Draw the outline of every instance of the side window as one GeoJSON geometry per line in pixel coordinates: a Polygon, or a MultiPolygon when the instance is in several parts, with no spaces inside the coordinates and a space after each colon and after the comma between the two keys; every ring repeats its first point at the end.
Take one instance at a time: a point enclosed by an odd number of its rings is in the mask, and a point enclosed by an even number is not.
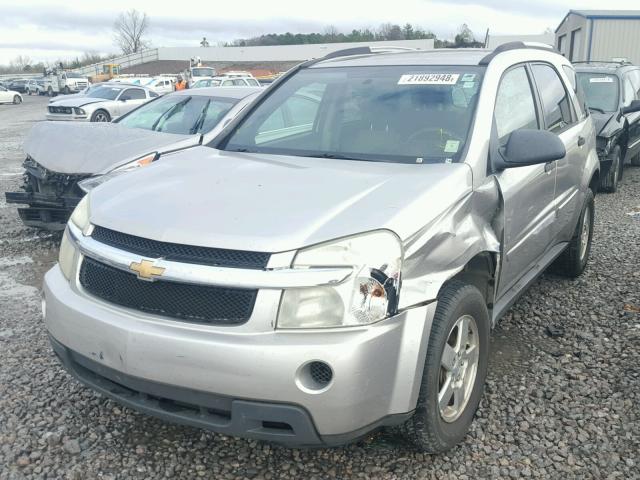
{"type": "Polygon", "coordinates": [[[149,93],[149,97],[152,98],[158,97],[159,95],[159,94],[153,91],[150,91],[149,93]]]}
{"type": "Polygon", "coordinates": [[[634,99],[636,99],[636,92],[629,75],[625,75],[623,79],[623,89],[624,91],[623,106],[629,106],[634,99]]]}
{"type": "Polygon", "coordinates": [[[226,80],[222,82],[222,86],[233,86],[233,81],[231,80],[226,80]]]}
{"type": "Polygon", "coordinates": [[[557,133],[572,123],[571,107],[567,93],[561,79],[556,72],[551,66],[542,64],[534,64],[532,67],[533,73],[540,96],[543,110],[546,128],[549,132],[557,133]]]}
{"type": "Polygon", "coordinates": [[[259,86],[259,82],[257,80],[253,79],[246,79],[247,83],[251,86],[259,86]]]}
{"type": "Polygon", "coordinates": [[[525,67],[520,66],[510,70],[504,75],[498,88],[494,113],[500,146],[504,146],[507,142],[511,132],[521,129],[535,129],[539,128],[533,93],[525,67]]]}
{"type": "Polygon", "coordinates": [[[145,91],[141,89],[135,88],[131,88],[126,90],[121,94],[120,99],[121,100],[126,100],[145,99],[146,97],[145,91]]]}
{"type": "Polygon", "coordinates": [[[563,65],[564,72],[568,78],[571,86],[575,93],[577,98],[577,105],[575,105],[577,112],[577,114],[580,120],[584,119],[587,115],[588,110],[586,107],[586,98],[583,91],[581,84],[577,80],[577,76],[574,68],[568,65],[563,65]]]}
{"type": "Polygon", "coordinates": [[[240,79],[233,79],[232,82],[234,86],[246,86],[244,80],[240,79]]]}

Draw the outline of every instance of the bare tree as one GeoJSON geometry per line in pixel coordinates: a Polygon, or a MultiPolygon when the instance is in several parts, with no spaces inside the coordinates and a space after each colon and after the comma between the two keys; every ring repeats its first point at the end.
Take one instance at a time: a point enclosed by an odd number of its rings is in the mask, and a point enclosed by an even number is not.
{"type": "Polygon", "coordinates": [[[122,50],[123,54],[137,53],[148,47],[149,43],[143,39],[149,27],[149,20],[145,12],[139,12],[135,9],[131,9],[118,15],[113,27],[114,33],[114,43],[122,50]]]}

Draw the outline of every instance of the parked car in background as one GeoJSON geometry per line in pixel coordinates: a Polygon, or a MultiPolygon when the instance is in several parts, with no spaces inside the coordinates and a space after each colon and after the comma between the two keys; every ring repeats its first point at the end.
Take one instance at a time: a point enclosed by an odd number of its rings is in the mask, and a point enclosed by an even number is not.
{"type": "Polygon", "coordinates": [[[21,93],[26,93],[27,91],[27,79],[16,79],[11,81],[7,88],[10,90],[15,91],[21,93]]]}
{"type": "Polygon", "coordinates": [[[234,86],[239,87],[258,87],[262,85],[253,77],[215,77],[210,79],[203,79],[196,82],[190,88],[215,87],[230,87],[234,86]]]}
{"type": "Polygon", "coordinates": [[[0,86],[0,103],[7,103],[20,104],[23,100],[22,96],[18,91],[10,90],[4,87],[0,86]]]}
{"type": "Polygon", "coordinates": [[[189,88],[198,81],[202,79],[206,79],[214,77],[216,74],[216,70],[211,67],[204,67],[198,64],[194,66],[190,66],[189,69],[184,72],[184,75],[187,81],[189,88]]]}
{"type": "Polygon", "coordinates": [[[154,98],[160,96],[155,92],[144,87],[117,83],[108,83],[101,86],[83,96],[74,98],[64,99],[48,105],[47,120],[60,121],[74,121],[109,122],[123,115],[154,98]]]}
{"type": "Polygon", "coordinates": [[[28,79],[26,85],[26,93],[29,95],[38,94],[38,85],[36,79],[28,79]]]}
{"type": "Polygon", "coordinates": [[[623,176],[625,163],[640,165],[640,67],[623,62],[578,62],[576,68],[578,81],[596,125],[597,141],[597,149],[601,164],[600,187],[607,192],[615,192],[623,176]]]}
{"type": "Polygon", "coordinates": [[[95,390],[135,409],[173,421],[228,434],[303,446],[337,445],[352,441],[377,428],[393,424],[422,451],[433,453],[449,450],[464,438],[481,400],[488,366],[490,330],[531,283],[553,262],[565,276],[579,277],[589,260],[599,165],[593,126],[564,70],[573,70],[568,60],[550,49],[513,42],[489,52],[483,49],[373,53],[367,48],[354,48],[296,66],[235,118],[212,142],[183,151],[93,190],[78,204],[63,236],[58,265],[45,275],[43,311],[54,351],[70,373],[95,390]]]}
{"type": "Polygon", "coordinates": [[[261,89],[216,88],[210,89],[186,90],[163,96],[146,104],[110,123],[91,124],[87,123],[41,122],[33,126],[23,146],[27,157],[24,163],[25,181],[21,192],[6,192],[7,203],[28,205],[17,210],[25,225],[56,230],[63,229],[72,210],[85,193],[100,184],[118,175],[147,165],[154,161],[168,157],[174,152],[209,142],[236,115],[257,96],[261,89]]]}
{"type": "Polygon", "coordinates": [[[147,83],[140,83],[145,87],[150,89],[161,95],[174,92],[174,83],[172,78],[168,77],[157,77],[155,78],[151,78],[147,83]]]}

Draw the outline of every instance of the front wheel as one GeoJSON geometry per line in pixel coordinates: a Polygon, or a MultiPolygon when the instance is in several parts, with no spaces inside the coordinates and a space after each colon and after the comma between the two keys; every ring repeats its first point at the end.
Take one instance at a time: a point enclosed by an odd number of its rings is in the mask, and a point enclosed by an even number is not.
{"type": "Polygon", "coordinates": [[[476,287],[457,281],[452,281],[444,287],[439,296],[435,315],[433,320],[417,406],[413,417],[400,427],[404,434],[422,451],[429,453],[439,453],[449,450],[463,440],[467,433],[482,396],[487,371],[489,342],[490,320],[484,297],[476,287]]]}
{"type": "Polygon", "coordinates": [[[631,165],[636,166],[640,166],[640,153],[639,153],[632,157],[630,161],[631,165]]]}
{"type": "Polygon", "coordinates": [[[590,253],[592,242],[595,209],[593,192],[588,188],[579,220],[572,238],[564,252],[557,258],[554,265],[554,269],[558,274],[572,278],[576,278],[582,274],[587,265],[590,253]]]}
{"type": "Polygon", "coordinates": [[[13,99],[13,104],[17,104],[15,105],[22,103],[22,99],[19,95],[15,95],[13,99]]]}
{"type": "Polygon", "coordinates": [[[65,86],[63,90],[63,93],[66,95],[70,94],[70,90],[68,86],[65,86]]]}
{"type": "Polygon", "coordinates": [[[111,120],[109,113],[104,110],[98,110],[92,114],[90,121],[93,122],[110,122],[111,120]]]}
{"type": "Polygon", "coordinates": [[[49,97],[53,97],[54,95],[54,93],[51,87],[48,87],[47,93],[49,97]]]}

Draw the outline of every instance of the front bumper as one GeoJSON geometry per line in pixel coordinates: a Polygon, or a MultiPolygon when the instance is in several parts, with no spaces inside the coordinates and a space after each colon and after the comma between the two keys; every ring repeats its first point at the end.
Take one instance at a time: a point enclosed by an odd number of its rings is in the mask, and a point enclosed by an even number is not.
{"type": "Polygon", "coordinates": [[[41,228],[58,231],[64,230],[67,221],[81,197],[75,197],[67,196],[61,197],[33,192],[5,192],[5,199],[8,204],[25,204],[30,206],[18,208],[19,215],[24,224],[31,227],[41,228]]]}
{"type": "Polygon", "coordinates": [[[431,322],[436,303],[413,308],[369,327],[307,331],[261,330],[252,327],[264,321],[253,316],[273,315],[273,309],[258,307],[247,324],[237,327],[215,327],[185,323],[114,306],[88,296],[75,281],[67,282],[57,265],[45,275],[46,326],[67,369],[90,386],[132,407],[170,420],[219,432],[297,445],[333,445],[349,442],[380,426],[400,423],[408,418],[416,405],[431,322]],[[320,360],[330,365],[335,375],[327,388],[311,391],[300,382],[303,365],[320,360]],[[224,397],[227,406],[211,418],[193,412],[211,408],[211,400],[224,397]],[[163,404],[188,403],[191,412],[177,414],[157,406],[163,404]],[[115,389],[126,387],[124,396],[102,386],[100,382],[116,384],[115,389]],[[84,368],[85,379],[79,372],[69,358],[84,368]],[[97,375],[99,382],[86,379],[97,375]],[[132,395],[142,401],[130,401],[132,395]]]}
{"type": "Polygon", "coordinates": [[[60,114],[46,113],[46,120],[53,121],[88,121],[89,119],[88,115],[65,114],[60,114]]]}

